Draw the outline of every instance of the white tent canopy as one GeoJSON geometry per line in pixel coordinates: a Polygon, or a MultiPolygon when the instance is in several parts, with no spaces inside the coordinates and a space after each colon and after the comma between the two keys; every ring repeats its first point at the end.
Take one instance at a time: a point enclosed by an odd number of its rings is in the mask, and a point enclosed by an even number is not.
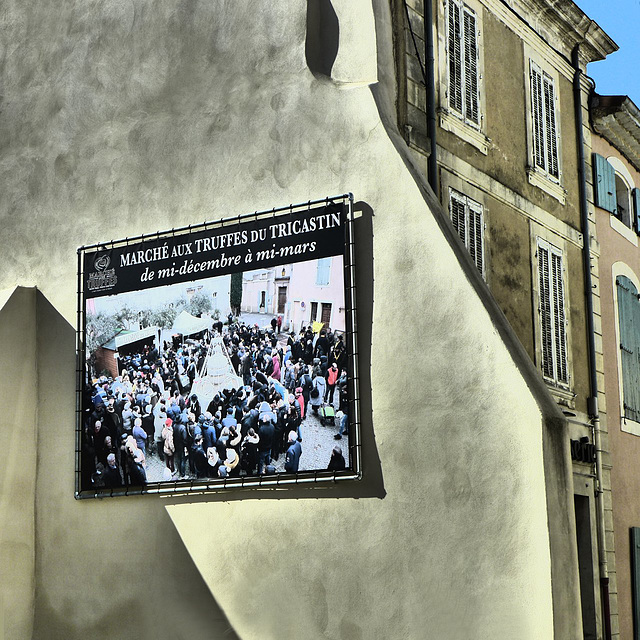
{"type": "Polygon", "coordinates": [[[172,331],[183,335],[192,335],[211,328],[212,322],[212,318],[197,318],[183,310],[176,318],[173,324],[172,331]]]}

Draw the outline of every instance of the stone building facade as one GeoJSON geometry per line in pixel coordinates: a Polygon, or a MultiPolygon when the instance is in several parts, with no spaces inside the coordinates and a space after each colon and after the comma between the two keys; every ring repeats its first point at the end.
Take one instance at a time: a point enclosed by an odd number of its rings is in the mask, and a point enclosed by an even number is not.
{"type": "Polygon", "coordinates": [[[587,63],[602,59],[618,48],[608,35],[572,2],[467,0],[399,0],[393,4],[396,21],[395,46],[399,93],[397,116],[400,129],[474,263],[570,425],[568,437],[572,445],[574,506],[578,530],[577,547],[580,563],[584,638],[618,637],[617,588],[611,490],[611,468],[606,417],[598,257],[599,247],[592,204],[591,135],[588,106],[592,84],[586,76],[587,63]]]}

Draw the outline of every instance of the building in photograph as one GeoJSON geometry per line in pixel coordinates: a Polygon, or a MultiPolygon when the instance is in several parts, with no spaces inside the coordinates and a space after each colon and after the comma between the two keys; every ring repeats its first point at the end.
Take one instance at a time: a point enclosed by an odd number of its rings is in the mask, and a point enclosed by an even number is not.
{"type": "Polygon", "coordinates": [[[602,96],[594,93],[591,103],[593,165],[593,194],[599,250],[600,291],[608,434],[612,468],[611,474],[620,638],[634,637],[640,627],[640,480],[637,462],[640,452],[640,309],[640,251],[639,247],[640,185],[640,110],[627,96],[602,96]]]}
{"type": "MultiPolygon", "coordinates": [[[[54,7],[41,3],[9,4],[2,15],[8,54],[2,66],[0,292],[0,394],[6,404],[0,438],[5,457],[1,494],[0,617],[5,638],[264,638],[419,638],[532,640],[602,637],[608,592],[613,630],[618,630],[608,469],[572,465],[570,440],[591,439],[598,413],[590,360],[583,249],[593,231],[582,227],[578,153],[581,130],[575,116],[571,52],[577,50],[579,69],[616,49],[614,43],[571,2],[367,0],[249,3],[140,2],[90,5],[73,0],[54,7]],[[76,407],[77,247],[143,235],[347,193],[353,193],[355,288],[362,472],[361,481],[220,491],[201,495],[74,500],[76,407]],[[429,55],[413,55],[427,40],[436,56],[434,90],[425,92],[429,55]]],[[[299,268],[246,280],[247,301],[270,315],[289,305],[291,325],[319,321],[340,329],[339,263],[333,258],[299,268]]],[[[585,112],[589,82],[581,78],[577,101],[585,112]]]]}
{"type": "MultiPolygon", "coordinates": [[[[181,283],[168,286],[129,292],[126,296],[126,306],[140,315],[138,322],[144,322],[143,310],[156,310],[166,305],[178,308],[182,305],[187,307],[195,296],[204,296],[210,303],[209,314],[214,315],[217,310],[219,317],[226,317],[230,311],[230,301],[231,275],[196,281],[181,283]]],[[[88,300],[88,313],[94,314],[100,312],[109,314],[116,313],[122,309],[122,298],[115,296],[107,296],[88,300]]]]}
{"type": "Polygon", "coordinates": [[[272,316],[282,315],[282,326],[284,330],[298,332],[304,327],[311,326],[315,323],[322,323],[325,327],[334,331],[344,332],[346,328],[344,289],[344,262],[341,256],[335,256],[269,269],[247,272],[243,274],[243,286],[242,311],[252,313],[262,313],[272,316]]]}

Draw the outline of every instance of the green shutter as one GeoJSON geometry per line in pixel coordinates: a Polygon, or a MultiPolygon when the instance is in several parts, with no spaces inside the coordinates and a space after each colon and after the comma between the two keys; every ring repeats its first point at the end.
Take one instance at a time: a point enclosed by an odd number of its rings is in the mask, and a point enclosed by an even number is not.
{"type": "Polygon", "coordinates": [[[631,281],[624,276],[617,276],[617,285],[620,343],[622,369],[623,407],[622,415],[629,419],[640,422],[640,364],[639,360],[640,352],[640,304],[637,289],[631,281]]]}
{"type": "Polygon", "coordinates": [[[615,171],[608,161],[601,155],[594,153],[593,158],[594,181],[595,205],[612,213],[616,213],[617,207],[615,181],[615,171]]]}
{"type": "Polygon", "coordinates": [[[640,527],[630,527],[630,533],[632,588],[633,615],[634,627],[634,640],[640,640],[640,527]]]}
{"type": "Polygon", "coordinates": [[[640,235],[640,189],[636,188],[632,188],[632,196],[634,216],[634,228],[637,234],[640,235]]]}

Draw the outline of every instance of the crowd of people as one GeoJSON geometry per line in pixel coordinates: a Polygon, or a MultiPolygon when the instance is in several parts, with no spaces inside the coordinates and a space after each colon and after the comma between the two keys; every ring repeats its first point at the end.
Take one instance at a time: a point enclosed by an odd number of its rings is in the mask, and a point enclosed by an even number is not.
{"type": "MultiPolygon", "coordinates": [[[[114,379],[103,375],[88,385],[83,414],[81,453],[81,489],[98,488],[140,487],[147,483],[147,462],[155,455],[163,464],[162,481],[235,477],[278,473],[276,466],[284,460],[284,473],[297,473],[300,469],[306,417],[311,413],[332,416],[336,405],[335,419],[339,428],[333,437],[338,440],[348,433],[349,397],[347,379],[347,354],[344,337],[325,330],[315,335],[309,326],[298,333],[283,334],[275,317],[269,330],[230,320],[228,326],[217,325],[197,338],[173,345],[166,345],[162,354],[152,345],[120,359],[120,375],[114,379]],[[203,368],[211,340],[220,331],[233,369],[242,382],[237,388],[221,389],[204,407],[192,389],[203,368]]],[[[335,446],[324,468],[334,471],[344,470],[347,465],[340,446],[335,446]]]]}

